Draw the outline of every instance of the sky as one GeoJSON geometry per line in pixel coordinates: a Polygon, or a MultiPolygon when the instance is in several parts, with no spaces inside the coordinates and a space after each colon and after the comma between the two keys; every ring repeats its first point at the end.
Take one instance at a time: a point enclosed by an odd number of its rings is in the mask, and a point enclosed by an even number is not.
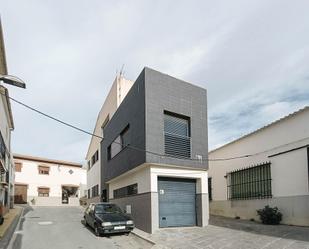
{"type": "MultiPolygon", "coordinates": [[[[92,132],[96,121],[97,116],[117,72],[124,64],[124,74],[127,79],[135,80],[144,67],[147,66],[207,89],[208,98],[209,148],[213,149],[261,127],[309,104],[309,0],[260,0],[176,1],[162,0],[150,1],[52,0],[0,0],[0,11],[4,33],[7,61],[9,73],[23,79],[27,84],[26,90],[9,87],[11,97],[15,98],[29,105],[58,118],[92,132]]],[[[30,111],[12,102],[15,125],[12,141],[12,150],[18,153],[79,162],[83,163],[91,137],[57,123],[30,111]]]]}

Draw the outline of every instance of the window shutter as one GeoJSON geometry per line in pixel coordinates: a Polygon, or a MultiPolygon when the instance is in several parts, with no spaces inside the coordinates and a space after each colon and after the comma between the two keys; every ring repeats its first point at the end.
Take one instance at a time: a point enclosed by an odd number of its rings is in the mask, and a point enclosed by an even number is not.
{"type": "Polygon", "coordinates": [[[172,155],[177,157],[181,157],[190,158],[191,156],[191,142],[190,133],[189,118],[184,118],[168,114],[164,114],[164,126],[165,148],[165,154],[172,155]]]}

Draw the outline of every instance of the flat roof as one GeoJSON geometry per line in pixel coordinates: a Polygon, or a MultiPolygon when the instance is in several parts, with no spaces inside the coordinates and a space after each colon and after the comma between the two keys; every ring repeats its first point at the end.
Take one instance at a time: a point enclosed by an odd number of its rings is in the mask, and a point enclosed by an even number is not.
{"type": "Polygon", "coordinates": [[[66,161],[60,160],[50,159],[41,157],[18,154],[15,154],[14,152],[13,157],[14,159],[18,159],[22,160],[33,161],[46,163],[57,164],[68,166],[77,167],[82,168],[82,164],[77,163],[73,162],[66,161]]]}

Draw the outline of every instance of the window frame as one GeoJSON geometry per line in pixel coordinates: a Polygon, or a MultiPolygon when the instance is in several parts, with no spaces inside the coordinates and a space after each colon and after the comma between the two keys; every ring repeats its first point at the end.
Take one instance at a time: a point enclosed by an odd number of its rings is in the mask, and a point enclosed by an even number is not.
{"type": "Polygon", "coordinates": [[[163,126],[164,146],[164,151],[165,155],[173,157],[178,158],[190,159],[192,154],[192,148],[191,127],[191,117],[187,116],[165,110],[163,112],[163,126]],[[180,135],[176,133],[172,133],[166,130],[166,120],[168,117],[175,118],[186,121],[187,123],[187,135],[180,135]],[[172,142],[168,142],[168,136],[170,140],[171,139],[176,139],[176,141],[182,139],[185,143],[182,145],[184,146],[183,151],[174,152],[174,153],[168,148],[172,142]],[[189,149],[184,147],[187,146],[189,147],[189,149]],[[188,143],[189,145],[185,144],[188,143]]]}
{"type": "Polygon", "coordinates": [[[92,197],[95,197],[99,196],[99,185],[97,184],[95,185],[91,188],[91,193],[92,197]]]}
{"type": "Polygon", "coordinates": [[[133,183],[135,184],[132,184],[116,189],[113,190],[113,198],[115,199],[127,197],[135,195],[139,194],[138,193],[138,183],[133,183]]]}
{"type": "Polygon", "coordinates": [[[23,163],[21,162],[14,162],[14,166],[15,172],[22,172],[23,163]],[[18,164],[18,168],[17,166],[18,164]]]}
{"type": "Polygon", "coordinates": [[[38,197],[49,197],[50,192],[50,188],[48,187],[38,187],[37,192],[38,190],[38,197]],[[40,189],[42,192],[42,190],[46,190],[48,191],[43,191],[43,193],[40,193],[40,189]]]}
{"type": "Polygon", "coordinates": [[[266,162],[242,169],[237,170],[227,173],[227,194],[228,200],[242,200],[259,199],[272,198],[272,189],[271,166],[271,162],[266,162]]]}
{"type": "Polygon", "coordinates": [[[43,165],[39,165],[38,168],[38,174],[41,175],[50,175],[50,172],[49,174],[50,170],[50,167],[48,166],[43,165]]]}
{"type": "Polygon", "coordinates": [[[108,161],[114,158],[115,157],[126,148],[131,144],[128,141],[125,145],[124,142],[124,136],[127,135],[129,139],[127,140],[130,141],[129,132],[130,128],[130,124],[127,124],[124,129],[120,132],[120,134],[116,136],[116,137],[107,148],[107,159],[108,161]],[[113,146],[112,146],[114,143],[117,145],[115,146],[120,147],[117,149],[120,150],[113,155],[113,146]],[[120,141],[116,143],[115,143],[115,141],[118,140],[120,141]]]}

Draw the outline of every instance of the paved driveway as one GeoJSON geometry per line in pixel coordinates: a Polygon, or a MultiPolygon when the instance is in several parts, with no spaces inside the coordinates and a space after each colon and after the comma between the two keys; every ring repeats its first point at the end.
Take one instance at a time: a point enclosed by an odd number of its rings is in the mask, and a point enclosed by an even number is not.
{"type": "Polygon", "coordinates": [[[27,209],[15,234],[13,243],[11,243],[11,248],[18,249],[78,249],[89,249],[106,248],[111,249],[115,248],[119,249],[124,248],[128,249],[135,248],[150,248],[151,245],[133,235],[121,235],[106,237],[97,237],[93,234],[92,230],[85,227],[81,221],[82,217],[82,209],[78,207],[37,207],[27,209]]]}
{"type": "Polygon", "coordinates": [[[309,249],[309,227],[299,227],[282,225],[276,226],[263,225],[259,223],[241,220],[232,219],[220,217],[211,217],[210,221],[210,225],[204,228],[197,227],[185,228],[170,228],[162,229],[147,237],[152,240],[158,245],[166,246],[166,248],[189,249],[215,249],[219,248],[230,249],[297,249],[309,249]]]}

